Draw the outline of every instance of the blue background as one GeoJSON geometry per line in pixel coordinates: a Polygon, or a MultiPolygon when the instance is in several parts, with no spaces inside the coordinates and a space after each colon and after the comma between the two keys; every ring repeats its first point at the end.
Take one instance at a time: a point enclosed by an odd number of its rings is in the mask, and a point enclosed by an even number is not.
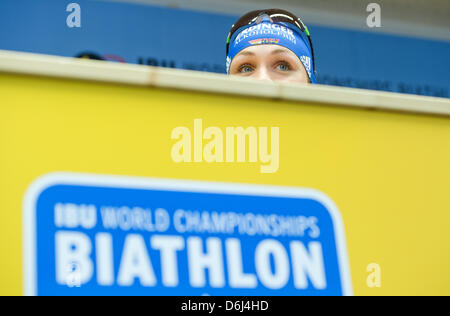
{"type": "MultiPolygon", "coordinates": [[[[119,56],[129,63],[137,63],[168,67],[225,73],[225,42],[229,29],[239,16],[233,16],[154,6],[83,0],[74,1],[81,6],[81,28],[69,28],[66,24],[67,15],[66,6],[73,1],[50,0],[1,0],[0,5],[0,49],[13,50],[68,56],[75,56],[83,52],[91,52],[110,59],[118,59],[107,55],[119,56]]],[[[318,83],[446,97],[450,86],[450,42],[381,34],[313,25],[308,25],[314,42],[318,75],[318,83]]]]}
{"type": "Polygon", "coordinates": [[[334,227],[328,210],[320,203],[311,199],[267,197],[146,190],[56,185],[45,190],[40,195],[36,206],[37,288],[37,295],[201,295],[206,294],[223,296],[242,295],[342,295],[342,287],[338,264],[334,227]],[[161,271],[159,251],[151,249],[150,242],[151,232],[108,230],[103,228],[100,211],[101,206],[123,207],[121,206],[149,208],[153,211],[158,208],[163,208],[169,212],[171,223],[169,230],[161,234],[182,236],[185,240],[194,234],[180,234],[173,228],[172,214],[179,208],[192,211],[227,212],[262,214],[271,214],[297,216],[315,216],[318,220],[317,224],[320,230],[320,237],[311,239],[306,232],[305,237],[289,237],[251,236],[235,234],[216,234],[200,233],[195,235],[201,237],[204,243],[207,237],[215,236],[221,238],[226,286],[219,289],[209,287],[208,274],[206,274],[206,288],[192,288],[189,284],[187,254],[186,249],[177,252],[178,261],[179,287],[167,288],[161,285],[161,271]],[[269,290],[259,283],[257,289],[237,289],[229,287],[224,242],[225,238],[240,238],[242,247],[244,272],[255,274],[254,253],[257,244],[263,240],[273,238],[282,243],[289,254],[289,243],[294,240],[299,240],[306,245],[312,240],[320,242],[323,250],[327,288],[323,290],[315,290],[310,283],[306,290],[299,290],[294,287],[291,268],[289,283],[280,290],[269,290]],[[111,286],[101,286],[97,284],[94,263],[94,274],[89,282],[73,288],[56,283],[55,266],[55,232],[63,230],[54,226],[54,206],[58,203],[71,203],[97,206],[97,226],[88,230],[80,228],[70,230],[84,233],[90,237],[93,249],[91,259],[95,260],[95,233],[108,232],[113,234],[114,270],[115,285],[111,286]],[[123,287],[116,284],[124,240],[127,234],[142,234],[149,252],[157,281],[156,287],[142,287],[136,279],[133,286],[123,287]]]}

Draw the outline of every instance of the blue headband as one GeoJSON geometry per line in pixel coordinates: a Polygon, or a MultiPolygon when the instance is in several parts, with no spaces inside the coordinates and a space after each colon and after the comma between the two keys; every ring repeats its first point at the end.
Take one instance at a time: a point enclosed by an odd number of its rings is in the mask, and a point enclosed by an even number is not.
{"type": "Polygon", "coordinates": [[[312,53],[306,40],[300,35],[301,30],[290,24],[281,22],[273,23],[265,19],[260,24],[255,23],[245,26],[235,32],[230,41],[230,47],[226,62],[226,70],[228,75],[230,70],[230,65],[233,59],[239,52],[248,47],[256,45],[267,44],[276,44],[287,48],[295,54],[303,64],[310,79],[312,84],[316,83],[316,80],[312,63],[312,53]]]}

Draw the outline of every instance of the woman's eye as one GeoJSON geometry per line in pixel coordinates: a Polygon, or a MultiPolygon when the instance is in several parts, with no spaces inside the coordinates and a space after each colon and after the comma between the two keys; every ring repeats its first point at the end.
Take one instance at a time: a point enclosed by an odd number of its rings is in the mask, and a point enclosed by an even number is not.
{"type": "Polygon", "coordinates": [[[249,65],[244,65],[240,67],[239,70],[240,73],[246,73],[252,71],[252,67],[249,65]]]}
{"type": "Polygon", "coordinates": [[[284,62],[284,63],[277,64],[279,65],[277,66],[280,70],[285,71],[287,71],[291,69],[290,65],[289,64],[284,62]]]}

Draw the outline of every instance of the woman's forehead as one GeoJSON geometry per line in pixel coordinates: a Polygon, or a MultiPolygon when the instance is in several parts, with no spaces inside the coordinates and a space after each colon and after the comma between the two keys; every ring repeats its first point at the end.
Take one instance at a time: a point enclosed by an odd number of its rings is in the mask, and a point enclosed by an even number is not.
{"type": "Polygon", "coordinates": [[[271,44],[265,44],[263,45],[257,45],[248,47],[244,49],[236,55],[236,57],[241,56],[248,56],[269,55],[275,55],[284,54],[291,55],[296,56],[292,51],[286,48],[279,45],[271,44]]]}

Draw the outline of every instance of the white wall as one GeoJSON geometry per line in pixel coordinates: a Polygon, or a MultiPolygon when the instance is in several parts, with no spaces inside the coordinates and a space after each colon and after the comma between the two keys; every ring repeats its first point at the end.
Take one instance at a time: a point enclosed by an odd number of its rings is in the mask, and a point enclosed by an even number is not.
{"type": "Polygon", "coordinates": [[[248,11],[264,8],[284,8],[298,15],[307,23],[317,24],[393,34],[408,35],[450,41],[450,0],[275,0],[154,0],[96,0],[100,1],[115,1],[153,4],[227,14],[240,15],[248,11]],[[365,11],[368,4],[373,2],[380,4],[381,8],[382,27],[370,29],[366,24],[366,19],[369,13],[365,11]]]}

